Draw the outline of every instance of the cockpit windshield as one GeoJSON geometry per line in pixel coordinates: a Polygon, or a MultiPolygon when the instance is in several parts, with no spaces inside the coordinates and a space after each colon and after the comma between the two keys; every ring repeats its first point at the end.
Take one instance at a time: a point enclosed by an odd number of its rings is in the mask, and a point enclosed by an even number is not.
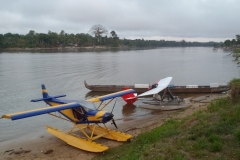
{"type": "Polygon", "coordinates": [[[84,101],[80,101],[80,105],[88,112],[94,110],[96,110],[96,108],[94,104],[95,103],[84,101]]]}

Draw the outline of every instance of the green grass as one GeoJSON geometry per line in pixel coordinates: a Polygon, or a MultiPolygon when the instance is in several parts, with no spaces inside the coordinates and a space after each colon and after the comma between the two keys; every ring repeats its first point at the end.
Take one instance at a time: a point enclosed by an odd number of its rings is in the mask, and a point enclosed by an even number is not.
{"type": "Polygon", "coordinates": [[[125,143],[118,147],[109,149],[106,155],[96,157],[93,159],[108,160],[112,159],[129,160],[168,160],[176,160],[199,159],[226,160],[224,159],[240,159],[240,104],[232,103],[230,98],[223,98],[211,102],[206,111],[199,111],[181,120],[176,120],[172,119],[167,121],[163,125],[148,132],[143,133],[138,136],[130,143],[125,143]]]}
{"type": "Polygon", "coordinates": [[[158,127],[148,132],[143,133],[139,135],[138,136],[138,137],[133,139],[131,143],[125,144],[124,144],[121,146],[114,148],[110,149],[107,151],[107,155],[102,157],[97,157],[100,159],[126,159],[139,159],[142,155],[144,156],[148,156],[149,154],[147,151],[145,154],[145,152],[150,146],[151,145],[157,142],[161,139],[173,136],[178,134],[177,130],[179,123],[178,121],[170,120],[168,121],[160,127],[158,127]]]}

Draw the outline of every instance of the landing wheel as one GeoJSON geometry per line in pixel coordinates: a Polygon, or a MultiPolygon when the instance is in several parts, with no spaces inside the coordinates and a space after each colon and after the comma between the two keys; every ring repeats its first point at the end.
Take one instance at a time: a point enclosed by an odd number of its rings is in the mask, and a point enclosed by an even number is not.
{"type": "Polygon", "coordinates": [[[128,139],[127,142],[131,142],[132,140],[133,139],[128,139]]]}
{"type": "Polygon", "coordinates": [[[106,152],[102,152],[102,155],[105,156],[106,154],[106,152]]]}

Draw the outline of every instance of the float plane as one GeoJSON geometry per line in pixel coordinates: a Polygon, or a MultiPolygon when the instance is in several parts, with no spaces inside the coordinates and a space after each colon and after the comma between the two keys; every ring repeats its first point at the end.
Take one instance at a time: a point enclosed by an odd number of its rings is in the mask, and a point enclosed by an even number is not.
{"type": "MultiPolygon", "coordinates": [[[[83,150],[93,152],[100,152],[105,153],[106,149],[107,151],[109,147],[93,142],[97,139],[103,137],[108,139],[122,142],[126,141],[130,141],[132,137],[131,135],[114,130],[108,129],[105,124],[110,121],[114,124],[117,129],[117,126],[113,118],[115,116],[110,112],[102,110],[112,101],[117,97],[121,97],[125,95],[132,94],[136,91],[132,89],[127,89],[122,91],[93,98],[86,100],[64,100],[59,98],[67,96],[63,95],[50,96],[47,91],[45,85],[42,85],[42,98],[34,99],[30,102],[36,102],[43,101],[50,106],[47,107],[21,112],[10,114],[6,114],[1,116],[1,118],[5,118],[13,120],[16,120],[44,114],[48,114],[67,121],[71,122],[73,125],[72,129],[68,132],[63,132],[59,130],[49,126],[46,127],[48,132],[66,142],[70,145],[83,150]],[[76,136],[74,132],[78,130],[83,133],[84,137],[76,136]],[[99,106],[96,108],[93,102],[100,102],[99,106]],[[105,104],[102,103],[107,100],[110,100],[105,104]],[[60,114],[54,114],[51,112],[58,113],[60,114]]],[[[112,111],[115,105],[114,103],[112,111]]]]}
{"type": "Polygon", "coordinates": [[[180,101],[180,100],[176,95],[175,97],[169,89],[168,86],[170,83],[172,79],[172,77],[167,77],[158,81],[157,83],[152,86],[151,90],[149,90],[139,95],[137,95],[134,93],[133,93],[126,95],[122,96],[122,97],[128,104],[132,104],[140,97],[150,96],[153,95],[153,100],[152,100],[148,102],[143,102],[143,103],[156,105],[169,103],[170,101],[171,103],[175,102],[179,103],[180,101]],[[164,101],[164,99],[168,99],[168,101],[164,101]]]}
{"type": "Polygon", "coordinates": [[[149,102],[144,102],[142,103],[154,105],[173,104],[175,105],[180,103],[180,101],[182,101],[178,96],[174,96],[168,87],[172,79],[172,77],[167,77],[163,79],[162,79],[151,88],[154,88],[150,90],[139,95],[137,96],[140,97],[146,96],[153,95],[153,100],[149,102]]]}

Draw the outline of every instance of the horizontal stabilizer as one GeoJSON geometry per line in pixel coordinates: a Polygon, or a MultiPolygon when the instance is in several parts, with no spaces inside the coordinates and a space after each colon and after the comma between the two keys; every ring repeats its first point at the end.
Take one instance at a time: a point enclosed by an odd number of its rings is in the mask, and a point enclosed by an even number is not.
{"type": "Polygon", "coordinates": [[[81,105],[78,103],[72,102],[74,103],[69,103],[61,105],[54,106],[50,107],[46,107],[38,109],[32,110],[21,112],[10,114],[3,115],[2,118],[7,118],[12,120],[16,120],[24,118],[26,118],[39,115],[48,113],[52,112],[59,111],[72,108],[78,107],[81,105]]]}
{"type": "Polygon", "coordinates": [[[138,96],[138,97],[150,95],[156,94],[160,92],[166,88],[168,86],[172,79],[172,77],[166,77],[168,78],[161,79],[158,83],[157,87],[141,94],[139,95],[138,96]]]}
{"type": "Polygon", "coordinates": [[[32,99],[31,102],[37,102],[42,101],[49,100],[53,98],[67,97],[65,96],[67,95],[65,95],[61,94],[63,95],[49,96],[45,98],[42,98],[32,99]]]}
{"type": "Polygon", "coordinates": [[[131,89],[126,89],[128,90],[125,90],[117,92],[110,94],[109,94],[102,96],[97,97],[89,99],[89,100],[86,101],[90,102],[96,102],[103,101],[114,98],[123,96],[123,95],[131,93],[135,93],[135,90],[131,89]]]}

